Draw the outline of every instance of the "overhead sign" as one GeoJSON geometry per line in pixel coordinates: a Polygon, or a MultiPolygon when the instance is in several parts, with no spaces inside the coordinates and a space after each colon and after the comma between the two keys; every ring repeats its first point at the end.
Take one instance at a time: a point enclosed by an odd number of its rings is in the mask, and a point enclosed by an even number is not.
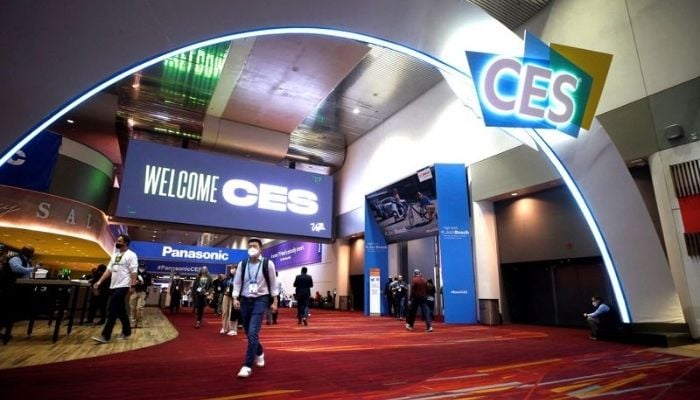
{"type": "Polygon", "coordinates": [[[205,247],[176,244],[168,244],[139,241],[132,241],[129,246],[137,255],[140,260],[157,260],[171,262],[177,262],[197,264],[219,264],[223,265],[237,263],[247,257],[247,250],[212,247],[205,247]]]}
{"type": "Polygon", "coordinates": [[[122,217],[228,228],[240,230],[330,239],[332,235],[332,210],[333,182],[332,177],[284,168],[258,162],[233,158],[199,151],[188,150],[141,141],[131,141],[128,148],[116,215],[122,217]]]}
{"type": "Polygon", "coordinates": [[[278,245],[272,246],[262,250],[263,256],[267,257],[274,262],[276,270],[280,270],[312,264],[319,263],[322,261],[322,244],[305,242],[289,241],[278,245]]]}
{"type": "Polygon", "coordinates": [[[556,129],[577,138],[580,128],[589,129],[593,119],[613,55],[555,44],[548,46],[536,37],[526,32],[524,57],[506,57],[502,55],[474,52],[466,52],[486,126],[556,129]]]}
{"type": "Polygon", "coordinates": [[[17,152],[4,164],[0,168],[0,184],[18,187],[45,192],[49,190],[54,167],[58,158],[59,149],[62,142],[62,136],[47,131],[43,131],[34,139],[17,152]]]}
{"type": "Polygon", "coordinates": [[[160,260],[143,260],[139,259],[139,264],[144,265],[149,273],[160,275],[178,274],[182,276],[192,276],[197,275],[202,267],[206,266],[210,275],[226,274],[226,269],[224,264],[212,264],[196,262],[183,262],[160,260]]]}

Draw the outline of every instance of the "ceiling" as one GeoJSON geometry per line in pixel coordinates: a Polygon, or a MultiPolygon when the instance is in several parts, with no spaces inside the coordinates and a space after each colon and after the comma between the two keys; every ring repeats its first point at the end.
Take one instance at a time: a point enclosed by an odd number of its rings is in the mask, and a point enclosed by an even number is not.
{"type": "MultiPolygon", "coordinates": [[[[350,40],[298,34],[253,38],[219,44],[181,54],[134,74],[93,97],[53,125],[50,129],[106,155],[120,172],[126,143],[131,139],[149,140],[190,149],[201,149],[273,162],[282,166],[330,175],[342,167],[347,147],[443,80],[441,73],[432,66],[391,50],[350,40]]],[[[184,229],[151,222],[129,223],[128,231],[133,240],[233,247],[243,241],[242,237],[191,228],[184,229]]],[[[473,1],[510,28],[519,26],[547,4],[549,0],[473,1]]],[[[14,229],[10,234],[19,236],[17,243],[37,243],[37,253],[59,237],[14,229]]],[[[78,246],[86,255],[80,259],[93,262],[92,244],[84,243],[78,246]]],[[[56,253],[51,256],[58,260],[69,255],[56,253]]]]}
{"type": "MultiPolygon", "coordinates": [[[[134,74],[100,93],[53,125],[52,130],[103,153],[120,171],[126,142],[130,139],[142,139],[193,149],[201,149],[262,160],[323,174],[331,174],[342,166],[348,146],[441,81],[443,76],[432,66],[391,50],[349,40],[297,34],[228,42],[182,54],[134,74]],[[227,131],[223,126],[236,128],[227,131]]],[[[135,240],[204,245],[229,246],[240,240],[239,236],[212,233],[204,240],[201,232],[150,222],[138,224],[129,223],[129,235],[135,240]]]]}
{"type": "Polygon", "coordinates": [[[11,248],[19,249],[29,243],[35,248],[34,263],[40,262],[44,265],[54,268],[67,268],[80,271],[89,271],[97,265],[109,261],[109,257],[98,243],[93,241],[66,235],[9,227],[0,227],[0,242],[11,248]]]}

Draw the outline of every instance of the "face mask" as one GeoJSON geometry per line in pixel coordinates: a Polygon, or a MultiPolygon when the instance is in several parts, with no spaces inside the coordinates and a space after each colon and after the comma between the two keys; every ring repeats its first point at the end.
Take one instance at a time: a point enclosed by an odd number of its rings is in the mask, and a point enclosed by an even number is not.
{"type": "Polygon", "coordinates": [[[252,247],[248,249],[248,254],[250,257],[254,257],[258,255],[259,253],[259,252],[256,248],[252,247]]]}
{"type": "Polygon", "coordinates": [[[122,250],[124,246],[123,244],[118,244],[118,243],[115,245],[116,249],[121,250],[122,250]]]}
{"type": "Polygon", "coordinates": [[[145,269],[139,269],[139,272],[143,273],[144,271],[145,273],[145,269]]]}

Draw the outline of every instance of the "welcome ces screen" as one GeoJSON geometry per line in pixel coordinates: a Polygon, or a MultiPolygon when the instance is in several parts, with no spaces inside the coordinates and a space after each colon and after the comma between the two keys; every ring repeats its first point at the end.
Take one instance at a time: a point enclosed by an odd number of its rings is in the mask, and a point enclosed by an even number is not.
{"type": "Polygon", "coordinates": [[[331,239],[332,235],[332,208],[333,182],[332,177],[293,170],[253,161],[239,159],[216,154],[184,149],[141,141],[131,141],[128,147],[116,214],[117,217],[160,221],[262,232],[331,239]]]}

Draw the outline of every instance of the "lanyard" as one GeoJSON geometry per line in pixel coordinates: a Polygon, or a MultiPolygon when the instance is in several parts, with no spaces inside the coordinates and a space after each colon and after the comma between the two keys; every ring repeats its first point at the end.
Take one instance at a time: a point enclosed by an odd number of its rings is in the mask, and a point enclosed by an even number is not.
{"type": "MultiPolygon", "coordinates": [[[[258,264],[254,280],[256,283],[262,265],[263,259],[261,256],[258,261],[258,264]]],[[[249,279],[249,282],[253,282],[253,278],[251,272],[251,268],[247,268],[248,275],[249,279]]],[[[250,258],[248,261],[248,267],[252,266],[251,265],[250,258]]]]}

